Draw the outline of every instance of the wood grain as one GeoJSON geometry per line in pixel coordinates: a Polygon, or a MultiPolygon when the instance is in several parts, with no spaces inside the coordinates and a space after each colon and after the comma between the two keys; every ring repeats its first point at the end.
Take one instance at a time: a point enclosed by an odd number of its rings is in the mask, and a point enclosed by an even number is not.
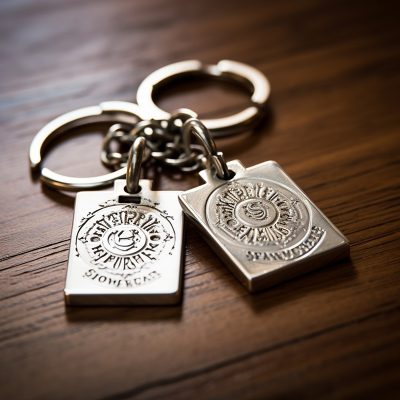
{"type": "MultiPolygon", "coordinates": [[[[98,1],[9,0],[1,2],[0,47],[1,194],[0,397],[4,399],[256,399],[317,399],[396,399],[400,388],[400,245],[400,203],[399,199],[400,119],[398,95],[400,86],[400,34],[396,2],[354,1],[201,1],[197,2],[128,0],[98,1]],[[256,131],[217,142],[228,159],[238,158],[248,166],[270,159],[276,160],[351,241],[351,258],[254,295],[247,294],[192,227],[188,225],[183,304],[178,307],[66,309],[62,297],[73,210],[73,198],[42,187],[30,177],[26,155],[32,137],[46,122],[64,112],[110,99],[134,100],[137,85],[149,72],[168,63],[193,58],[212,63],[224,58],[247,62],[262,70],[269,78],[273,89],[268,118],[256,131]]],[[[191,107],[204,116],[224,115],[241,108],[247,98],[231,86],[195,83],[165,88],[159,95],[159,103],[170,110],[182,106],[191,107]]],[[[101,135],[96,131],[59,143],[46,162],[63,173],[89,175],[102,171],[98,157],[101,135]]],[[[167,171],[151,171],[159,189],[187,189],[198,184],[197,178],[167,171]]]]}

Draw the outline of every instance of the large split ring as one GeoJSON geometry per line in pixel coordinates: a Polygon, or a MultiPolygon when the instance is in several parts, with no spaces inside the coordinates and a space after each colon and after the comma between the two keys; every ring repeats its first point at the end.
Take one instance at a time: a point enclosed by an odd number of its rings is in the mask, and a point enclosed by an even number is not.
{"type": "Polygon", "coordinates": [[[116,171],[95,177],[88,177],[84,178],[67,176],[59,174],[47,168],[42,168],[42,162],[46,146],[55,138],[75,128],[92,124],[107,123],[121,123],[130,124],[133,126],[143,119],[142,113],[137,105],[129,102],[115,101],[104,102],[97,106],[86,107],[62,115],[56,118],[43,127],[37,134],[31,143],[29,157],[32,171],[40,171],[40,178],[42,182],[49,186],[62,190],[74,191],[84,189],[91,189],[105,187],[111,185],[115,179],[124,178],[128,169],[124,167],[116,171]]]}
{"type": "Polygon", "coordinates": [[[186,76],[192,76],[201,75],[210,77],[216,79],[227,80],[244,85],[246,89],[250,90],[251,96],[251,105],[239,112],[230,116],[212,119],[202,119],[203,124],[212,132],[214,137],[218,137],[227,136],[234,133],[239,132],[251,126],[258,121],[261,116],[270,93],[270,85],[264,74],[257,69],[246,64],[228,60],[221,60],[215,65],[206,65],[196,60],[189,60],[168,65],[157,70],[147,76],[140,85],[137,92],[137,102],[139,106],[146,114],[146,118],[161,119],[169,119],[171,115],[157,106],[154,101],[153,96],[156,89],[168,82],[186,76]]]}

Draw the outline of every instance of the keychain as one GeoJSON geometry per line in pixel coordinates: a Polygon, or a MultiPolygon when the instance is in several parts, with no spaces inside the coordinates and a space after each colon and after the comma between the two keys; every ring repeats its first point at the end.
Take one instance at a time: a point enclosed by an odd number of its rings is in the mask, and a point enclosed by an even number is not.
{"type": "Polygon", "coordinates": [[[183,216],[177,199],[178,191],[151,191],[151,181],[139,179],[146,138],[137,137],[131,148],[127,164],[126,180],[115,180],[114,191],[79,192],[76,198],[71,247],[69,257],[65,293],[66,303],[70,305],[123,304],[173,304],[180,301],[181,288],[183,237],[183,216]]]}
{"type": "MultiPolygon", "coordinates": [[[[210,167],[199,174],[206,184],[188,191],[179,196],[180,202],[185,213],[200,229],[205,238],[249,291],[256,291],[349,255],[349,243],[345,237],[311,201],[305,194],[288,176],[276,162],[268,161],[246,169],[238,159],[226,164],[221,153],[217,151],[209,130],[215,138],[236,132],[256,121],[269,95],[270,87],[266,77],[257,70],[251,67],[234,63],[233,70],[229,61],[222,61],[215,66],[203,68],[193,61],[181,66],[180,74],[195,73],[202,71],[203,74],[223,77],[222,71],[226,72],[238,82],[244,82],[251,88],[253,105],[235,115],[219,119],[198,121],[194,119],[188,120],[183,129],[183,139],[186,145],[185,153],[188,158],[191,153],[189,145],[192,132],[206,147],[210,167]]],[[[146,111],[147,115],[155,115],[160,118],[167,118],[169,114],[157,107],[153,100],[154,90],[177,76],[173,68],[167,66],[149,75],[139,87],[137,98],[139,107],[146,111]]]]}
{"type": "Polygon", "coordinates": [[[222,153],[218,152],[205,125],[195,119],[188,119],[183,128],[184,141],[189,144],[189,136],[193,133],[202,141],[208,136],[208,153],[209,168],[200,172],[201,178],[205,181],[204,185],[187,191],[179,195],[179,200],[186,215],[198,226],[213,249],[217,252],[247,289],[253,292],[300,274],[347,255],[349,250],[348,240],[341,233],[290,178],[275,161],[269,161],[247,168],[238,160],[225,163],[222,153]]]}
{"type": "MultiPolygon", "coordinates": [[[[31,145],[30,156],[32,169],[39,169],[42,182],[51,187],[63,190],[76,190],[102,188],[114,183],[114,191],[81,191],[77,192],[64,296],[67,305],[164,305],[180,303],[181,298],[182,263],[183,255],[183,215],[178,199],[179,191],[153,191],[149,180],[139,180],[142,164],[150,155],[148,148],[153,147],[153,155],[161,153],[153,146],[175,139],[172,127],[161,128],[162,122],[143,121],[137,105],[125,102],[107,102],[99,105],[78,110],[60,116],[44,127],[36,136],[31,145]],[[120,160],[120,169],[97,177],[81,178],[64,176],[46,168],[41,168],[42,157],[47,145],[56,137],[76,128],[100,122],[111,124],[108,136],[104,140],[104,148],[108,148],[110,137],[121,137],[122,129],[129,131],[123,139],[131,147],[128,155],[101,152],[101,158],[109,162],[113,157],[120,160]]],[[[178,111],[169,121],[174,124],[174,118],[182,118],[178,111]]],[[[188,113],[186,119],[196,114],[188,113]]],[[[111,164],[116,166],[115,159],[111,164]]]]}
{"type": "Polygon", "coordinates": [[[114,183],[114,191],[81,192],[77,193],[65,291],[66,304],[73,305],[147,304],[174,304],[181,300],[183,221],[180,203],[184,212],[200,229],[206,239],[223,259],[237,278],[251,291],[256,291],[344,256],[349,252],[349,245],[346,239],[275,162],[268,161],[246,169],[238,160],[226,163],[222,153],[217,151],[213,138],[235,134],[252,126],[259,120],[270,92],[269,82],[261,72],[246,64],[224,60],[215,65],[204,65],[198,61],[192,60],[169,65],[150,74],[138,87],[137,105],[129,102],[105,102],[97,106],[80,109],[60,116],[41,129],[32,142],[30,150],[31,170],[38,172],[43,183],[59,190],[75,190],[103,188],[114,183]],[[241,112],[227,117],[200,121],[192,110],[182,109],[170,114],[157,107],[153,100],[154,90],[168,81],[192,75],[204,75],[217,79],[229,80],[244,85],[251,93],[251,104],[241,112]],[[76,128],[96,123],[106,123],[111,125],[104,139],[101,154],[102,163],[115,171],[97,177],[81,178],[64,176],[42,166],[42,157],[48,143],[56,137],[76,128]],[[199,171],[205,185],[184,192],[168,191],[151,191],[151,181],[139,179],[142,164],[149,159],[153,159],[162,164],[187,172],[199,171]]]}

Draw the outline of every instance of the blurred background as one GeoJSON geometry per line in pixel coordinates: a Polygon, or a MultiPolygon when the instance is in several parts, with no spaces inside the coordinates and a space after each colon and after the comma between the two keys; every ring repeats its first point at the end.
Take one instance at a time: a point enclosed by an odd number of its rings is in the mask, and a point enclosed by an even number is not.
{"type": "MultiPolygon", "coordinates": [[[[272,109],[274,128],[269,130],[269,154],[257,156],[257,162],[268,158],[279,158],[281,162],[289,162],[281,148],[275,148],[274,139],[291,133],[285,146],[301,147],[299,158],[306,159],[313,156],[317,150],[308,144],[308,131],[324,131],[324,147],[332,150],[356,138],[343,132],[362,131],[366,126],[383,124],[397,109],[394,81],[398,71],[398,26],[394,3],[335,1],[331,2],[309,1],[220,1],[216,2],[124,1],[67,1],[18,1],[2,1],[1,45],[1,64],[2,122],[5,131],[15,131],[16,126],[30,137],[42,126],[55,116],[80,107],[116,99],[135,101],[136,90],[142,79],[155,69],[173,62],[189,59],[198,59],[206,63],[214,63],[223,58],[241,61],[257,67],[267,75],[272,85],[272,109]]],[[[159,104],[169,110],[179,107],[192,108],[203,117],[226,115],[239,110],[248,100],[248,95],[231,85],[205,81],[169,86],[158,94],[159,104]]],[[[102,138],[89,134],[84,139],[94,145],[85,147],[79,138],[80,147],[72,140],[49,160],[51,166],[69,174],[96,173],[101,166],[97,161],[97,145],[102,138]],[[68,164],[58,155],[72,152],[81,158],[79,164],[68,164]]],[[[243,138],[239,152],[226,146],[227,157],[243,157],[243,138]]],[[[254,155],[255,147],[246,150],[254,155]]]]}

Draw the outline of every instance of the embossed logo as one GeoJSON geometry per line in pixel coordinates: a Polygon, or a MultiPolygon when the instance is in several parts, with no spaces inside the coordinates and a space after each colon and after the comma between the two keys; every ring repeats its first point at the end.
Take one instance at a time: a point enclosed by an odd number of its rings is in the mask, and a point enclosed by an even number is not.
{"type": "Polygon", "coordinates": [[[213,232],[227,239],[234,240],[236,244],[248,248],[255,248],[266,247],[271,251],[277,251],[294,245],[304,239],[309,229],[310,221],[308,208],[298,196],[287,188],[272,181],[253,178],[246,178],[232,181],[216,189],[209,198],[207,204],[207,219],[213,232]]]}
{"type": "Polygon", "coordinates": [[[159,259],[161,255],[170,254],[175,244],[175,233],[171,221],[172,217],[165,212],[159,210],[153,205],[120,204],[113,202],[103,205],[97,210],[88,214],[81,222],[75,241],[77,255],[92,267],[83,275],[101,283],[107,283],[119,287],[127,287],[147,283],[160,277],[160,271],[153,271],[150,265],[159,259]]]}

